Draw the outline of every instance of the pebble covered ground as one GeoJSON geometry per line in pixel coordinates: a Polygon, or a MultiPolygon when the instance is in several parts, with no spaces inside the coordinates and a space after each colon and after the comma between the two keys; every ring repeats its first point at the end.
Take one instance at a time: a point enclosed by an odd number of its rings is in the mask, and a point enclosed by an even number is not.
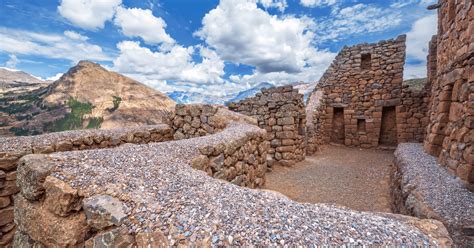
{"type": "Polygon", "coordinates": [[[392,150],[381,150],[354,148],[339,146],[330,145],[321,147],[321,151],[312,156],[307,156],[305,160],[291,167],[276,166],[267,174],[265,188],[280,192],[292,199],[299,202],[316,203],[328,203],[342,205],[360,211],[391,212],[390,203],[390,167],[394,158],[392,150]]]}
{"type": "Polygon", "coordinates": [[[423,145],[418,143],[404,143],[399,145],[396,152],[397,159],[403,161],[402,166],[402,174],[418,192],[420,192],[425,204],[438,214],[447,222],[449,226],[474,226],[474,193],[468,190],[460,179],[450,173],[443,167],[437,163],[436,158],[425,153],[423,149],[423,145]]]}
{"type": "Polygon", "coordinates": [[[126,202],[128,218],[125,223],[130,233],[149,232],[160,229],[168,238],[171,246],[182,240],[191,241],[209,239],[213,246],[226,245],[252,245],[265,246],[288,245],[292,246],[301,245],[307,246],[327,244],[338,245],[343,244],[384,246],[382,245],[399,246],[403,244],[413,246],[435,246],[432,239],[413,226],[398,219],[384,217],[378,214],[361,212],[323,204],[300,204],[274,193],[240,187],[208,176],[203,172],[192,169],[189,161],[199,154],[197,147],[238,138],[243,132],[260,132],[255,126],[243,124],[231,124],[227,129],[214,135],[184,140],[142,145],[126,145],[113,149],[94,150],[74,152],[57,153],[49,156],[57,163],[56,172],[52,175],[68,182],[87,196],[105,193],[116,197],[126,202]]]}

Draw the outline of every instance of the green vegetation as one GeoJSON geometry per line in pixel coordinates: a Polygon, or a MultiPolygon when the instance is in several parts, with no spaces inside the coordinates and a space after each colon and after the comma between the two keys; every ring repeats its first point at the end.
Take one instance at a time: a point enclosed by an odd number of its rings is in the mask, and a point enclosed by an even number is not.
{"type": "Polygon", "coordinates": [[[410,88],[414,90],[422,90],[427,80],[427,78],[419,78],[415,79],[405,80],[403,83],[403,85],[408,85],[409,87],[410,88]]]}
{"type": "Polygon", "coordinates": [[[96,129],[100,128],[101,125],[103,121],[103,118],[101,117],[95,117],[91,118],[86,128],[87,129],[96,129]]]}
{"type": "Polygon", "coordinates": [[[111,108],[107,108],[107,111],[108,109],[109,113],[111,113],[118,109],[122,100],[122,98],[118,96],[113,96],[113,105],[115,105],[111,108]]]}
{"type": "MultiPolygon", "coordinates": [[[[64,118],[61,119],[54,122],[51,127],[51,131],[55,132],[62,131],[79,129],[83,128],[84,115],[91,113],[94,106],[90,103],[83,103],[73,98],[71,98],[67,101],[67,105],[71,108],[71,112],[66,114],[64,118]]],[[[100,128],[102,121],[94,120],[94,123],[90,124],[93,128],[97,128],[97,124],[100,128]]],[[[101,117],[96,119],[102,119],[101,117]]]]}
{"type": "Polygon", "coordinates": [[[30,135],[29,131],[25,129],[22,128],[12,127],[8,130],[11,132],[16,136],[25,136],[30,135]]]}

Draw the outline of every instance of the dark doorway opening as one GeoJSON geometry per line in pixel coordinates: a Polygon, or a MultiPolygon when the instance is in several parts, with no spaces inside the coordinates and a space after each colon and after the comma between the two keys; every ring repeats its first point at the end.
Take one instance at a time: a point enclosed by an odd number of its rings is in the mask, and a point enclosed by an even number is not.
{"type": "Polygon", "coordinates": [[[344,144],[345,137],[344,124],[344,109],[342,108],[335,107],[333,110],[332,131],[331,138],[331,142],[337,143],[340,144],[344,144]]]}
{"type": "Polygon", "coordinates": [[[379,144],[382,145],[388,145],[393,146],[397,145],[397,140],[396,119],[396,108],[395,106],[391,106],[389,107],[383,107],[382,112],[382,117],[379,144]]]}
{"type": "Polygon", "coordinates": [[[361,69],[363,70],[367,70],[371,69],[371,54],[362,54],[361,57],[361,69]]]}
{"type": "Polygon", "coordinates": [[[364,133],[366,132],[366,123],[365,119],[358,119],[357,122],[357,129],[360,134],[361,132],[364,133]]]}

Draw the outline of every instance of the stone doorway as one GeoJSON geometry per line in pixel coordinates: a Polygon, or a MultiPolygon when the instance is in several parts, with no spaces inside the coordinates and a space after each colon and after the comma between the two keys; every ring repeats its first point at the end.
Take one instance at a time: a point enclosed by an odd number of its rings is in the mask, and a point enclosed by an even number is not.
{"type": "Polygon", "coordinates": [[[339,107],[334,107],[336,108],[333,108],[332,131],[331,136],[331,142],[339,144],[344,144],[345,137],[344,124],[344,109],[339,107]]]}
{"type": "Polygon", "coordinates": [[[382,112],[382,117],[380,133],[379,144],[382,145],[396,146],[397,144],[396,115],[396,108],[395,106],[392,106],[388,107],[383,107],[382,112]]]}

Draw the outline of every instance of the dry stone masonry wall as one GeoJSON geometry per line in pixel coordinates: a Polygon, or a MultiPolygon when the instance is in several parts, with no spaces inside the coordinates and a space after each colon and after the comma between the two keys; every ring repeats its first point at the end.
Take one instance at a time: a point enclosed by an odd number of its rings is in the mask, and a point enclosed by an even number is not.
{"type": "Polygon", "coordinates": [[[81,150],[114,147],[127,143],[143,143],[167,141],[172,139],[173,133],[172,129],[166,125],[151,126],[132,128],[126,128],[110,130],[92,130],[74,131],[46,134],[37,136],[0,138],[0,246],[4,246],[10,243],[15,232],[15,226],[13,222],[14,196],[19,190],[16,184],[17,167],[17,163],[20,158],[28,154],[45,154],[63,151],[81,150]]]}
{"type": "Polygon", "coordinates": [[[437,49],[430,52],[432,57],[436,56],[434,69],[437,71],[431,75],[432,93],[430,115],[430,123],[427,129],[427,134],[424,144],[425,150],[430,154],[439,158],[439,162],[447,168],[450,172],[466,182],[468,187],[474,190],[474,70],[474,6],[473,1],[440,1],[436,7],[438,7],[438,34],[435,38],[437,49]]]}
{"type": "MultiPolygon", "coordinates": [[[[15,237],[15,247],[54,247],[58,246],[81,247],[161,247],[180,246],[184,247],[261,246],[297,246],[311,244],[319,245],[330,244],[339,245],[396,246],[405,244],[423,246],[449,246],[452,242],[442,224],[433,220],[424,220],[398,215],[366,213],[331,206],[297,203],[274,193],[240,187],[208,176],[206,172],[190,168],[195,159],[215,149],[224,141],[237,142],[250,151],[255,148],[245,147],[247,137],[265,141],[265,131],[253,125],[232,122],[222,131],[211,135],[181,140],[141,145],[128,145],[110,149],[64,152],[47,155],[27,155],[19,161],[18,182],[21,192],[16,198],[15,218],[18,228],[15,237]]],[[[228,146],[233,150],[239,144],[228,146]]]]}
{"type": "Polygon", "coordinates": [[[268,162],[270,167],[276,164],[287,166],[292,165],[298,161],[304,160],[305,154],[305,130],[306,116],[304,107],[303,96],[291,86],[283,86],[264,89],[254,97],[248,98],[238,102],[229,104],[229,109],[256,118],[259,126],[267,131],[267,139],[270,143],[269,155],[272,157],[268,162]]]}
{"type": "Polygon", "coordinates": [[[316,151],[318,145],[330,142],[344,144],[348,146],[358,146],[366,148],[372,148],[381,145],[393,146],[400,142],[422,140],[427,123],[426,108],[429,97],[426,91],[416,92],[403,86],[403,69],[405,58],[405,43],[406,37],[402,35],[393,40],[381,41],[374,44],[362,44],[351,47],[344,47],[320,80],[308,101],[307,111],[309,116],[307,125],[312,129],[308,131],[308,153],[316,151]]]}

